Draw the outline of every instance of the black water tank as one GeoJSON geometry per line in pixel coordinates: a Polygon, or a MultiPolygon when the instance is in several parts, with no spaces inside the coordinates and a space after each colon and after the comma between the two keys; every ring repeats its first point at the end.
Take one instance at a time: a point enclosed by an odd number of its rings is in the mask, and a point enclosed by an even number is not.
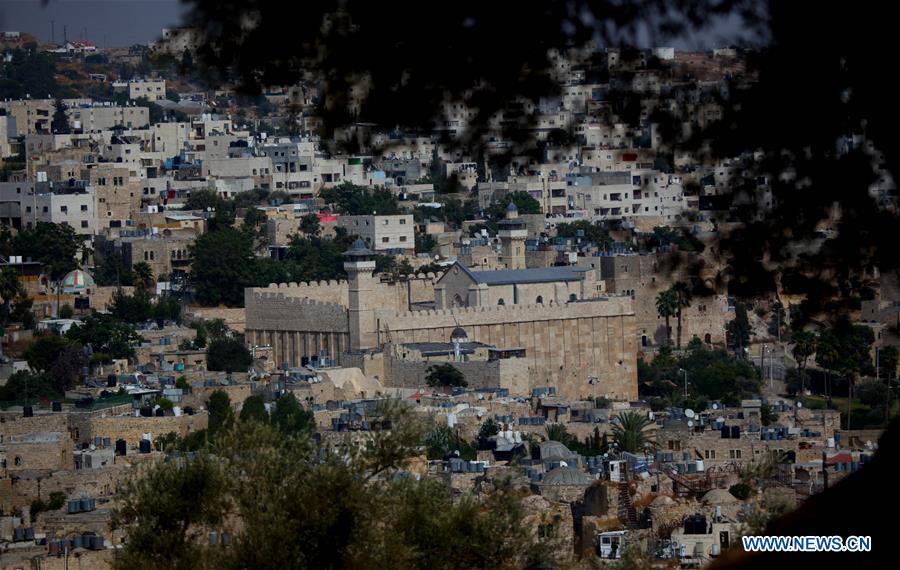
{"type": "Polygon", "coordinates": [[[155,416],[158,417],[164,417],[165,415],[165,410],[161,408],[157,408],[155,411],[155,416]]]}
{"type": "Polygon", "coordinates": [[[115,445],[115,451],[116,455],[126,456],[127,452],[127,444],[126,440],[122,439],[117,439],[115,445]]]}
{"type": "Polygon", "coordinates": [[[188,406],[189,407],[185,407],[184,410],[183,410],[186,415],[194,415],[194,410],[192,407],[188,406]]]}
{"type": "Polygon", "coordinates": [[[145,454],[147,454],[151,452],[151,444],[150,440],[142,439],[140,442],[140,453],[145,454]]]}
{"type": "Polygon", "coordinates": [[[117,379],[116,375],[108,375],[107,380],[107,387],[116,387],[117,385],[117,379]]]}
{"type": "Polygon", "coordinates": [[[152,417],[153,415],[153,409],[147,406],[145,406],[140,408],[140,415],[143,417],[152,417]]]}
{"type": "Polygon", "coordinates": [[[62,402],[58,401],[54,401],[53,403],[52,401],[52,411],[55,412],[61,412],[62,410],[62,402]]]}
{"type": "Polygon", "coordinates": [[[23,417],[33,417],[34,413],[33,412],[33,407],[29,405],[25,405],[27,406],[23,406],[23,417]]]}
{"type": "Polygon", "coordinates": [[[740,426],[736,425],[732,426],[731,427],[731,439],[740,439],[740,426]]]}

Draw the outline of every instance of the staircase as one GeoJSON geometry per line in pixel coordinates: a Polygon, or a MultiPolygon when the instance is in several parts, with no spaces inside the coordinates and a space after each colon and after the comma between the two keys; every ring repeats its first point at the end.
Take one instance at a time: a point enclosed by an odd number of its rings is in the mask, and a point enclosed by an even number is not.
{"type": "Polygon", "coordinates": [[[629,483],[623,481],[618,483],[618,489],[619,493],[618,500],[618,516],[619,520],[625,523],[628,529],[635,529],[639,527],[636,511],[632,502],[631,497],[629,483]]]}

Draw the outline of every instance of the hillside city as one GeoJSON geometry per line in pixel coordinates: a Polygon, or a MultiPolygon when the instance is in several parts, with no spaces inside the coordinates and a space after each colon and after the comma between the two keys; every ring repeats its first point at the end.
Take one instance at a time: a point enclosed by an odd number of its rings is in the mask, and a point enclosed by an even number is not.
{"type": "MultiPolygon", "coordinates": [[[[764,293],[742,294],[742,279],[719,247],[747,202],[733,201],[729,190],[740,184],[763,215],[776,207],[772,179],[747,175],[753,156],[714,157],[702,148],[672,148],[661,112],[677,108],[678,133],[702,132],[729,115],[722,94],[731,85],[757,81],[746,50],[730,47],[692,53],[668,47],[634,50],[589,46],[550,54],[559,95],[510,105],[488,119],[479,152],[451,142],[476,122],[479,110],[448,100],[429,129],[414,130],[359,121],[326,131],[319,85],[307,81],[250,95],[225,82],[211,89],[200,72],[201,37],[191,28],[171,28],[150,45],[102,48],[85,39],[46,43],[24,31],[0,31],[0,509],[0,569],[273,567],[385,567],[696,568],[722,562],[726,551],[863,469],[876,457],[880,438],[897,411],[900,281],[897,274],[870,267],[838,319],[784,279],[764,293]],[[535,143],[527,153],[506,135],[513,124],[535,143]]],[[[896,210],[897,191],[886,169],[869,187],[874,203],[896,210]]],[[[863,151],[880,170],[880,156],[863,135],[851,134],[837,152],[863,151]]],[[[818,244],[828,243],[841,229],[837,207],[815,226],[818,244]]],[[[364,105],[365,82],[347,95],[350,112],[364,105]]]]}

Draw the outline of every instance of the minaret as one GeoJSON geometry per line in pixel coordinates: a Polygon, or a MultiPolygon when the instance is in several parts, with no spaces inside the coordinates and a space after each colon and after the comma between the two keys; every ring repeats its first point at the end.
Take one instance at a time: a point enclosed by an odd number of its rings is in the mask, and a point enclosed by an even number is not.
{"type": "Polygon", "coordinates": [[[374,312],[373,292],[375,285],[374,273],[375,269],[375,252],[367,248],[362,239],[357,239],[353,244],[350,250],[343,254],[345,258],[344,268],[348,275],[349,285],[349,313],[350,351],[355,352],[368,349],[376,348],[376,330],[374,312]]]}
{"type": "Polygon", "coordinates": [[[506,209],[506,218],[498,223],[499,229],[498,233],[501,241],[501,254],[507,269],[526,269],[525,250],[525,240],[527,236],[527,232],[524,221],[519,218],[518,211],[515,203],[511,201],[506,209]]]}

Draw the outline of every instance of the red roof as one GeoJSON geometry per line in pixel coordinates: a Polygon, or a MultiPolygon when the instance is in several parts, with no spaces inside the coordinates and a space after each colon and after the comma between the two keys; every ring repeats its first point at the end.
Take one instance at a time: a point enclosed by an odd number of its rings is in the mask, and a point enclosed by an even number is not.
{"type": "Polygon", "coordinates": [[[826,465],[832,465],[840,463],[848,463],[852,462],[852,455],[849,453],[839,453],[826,459],[826,465]]]}

